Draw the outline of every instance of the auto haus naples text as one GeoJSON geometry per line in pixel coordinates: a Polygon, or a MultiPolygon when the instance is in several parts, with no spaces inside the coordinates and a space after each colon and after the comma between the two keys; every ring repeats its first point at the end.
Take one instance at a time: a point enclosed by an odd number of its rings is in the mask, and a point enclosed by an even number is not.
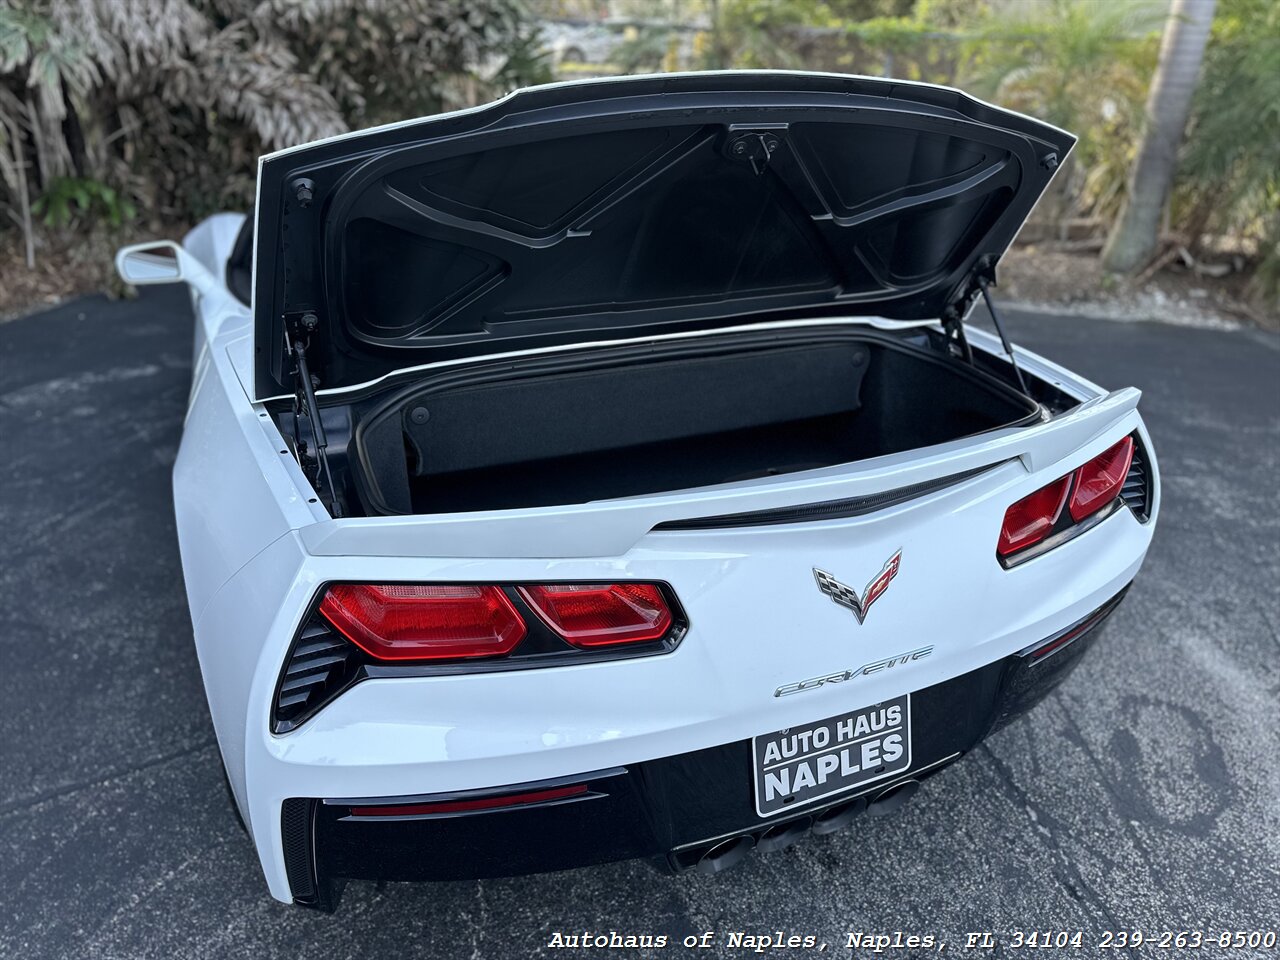
{"type": "Polygon", "coordinates": [[[762,755],[764,770],[764,798],[766,802],[792,795],[807,788],[822,787],[830,779],[841,779],[896,763],[904,755],[903,720],[903,703],[895,703],[793,733],[784,731],[765,744],[762,755]]]}

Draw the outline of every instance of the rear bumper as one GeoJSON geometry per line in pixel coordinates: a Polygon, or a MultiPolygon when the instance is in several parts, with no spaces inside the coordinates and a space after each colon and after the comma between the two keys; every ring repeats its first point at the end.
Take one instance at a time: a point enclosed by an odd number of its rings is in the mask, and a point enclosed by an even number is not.
{"type": "Polygon", "coordinates": [[[340,798],[293,797],[283,803],[281,813],[283,851],[290,889],[295,903],[333,910],[345,880],[433,881],[472,879],[568,869],[633,858],[649,858],[675,871],[696,867],[709,851],[734,838],[747,837],[736,850],[779,848],[813,830],[822,834],[904,794],[903,785],[931,776],[1039,702],[1072,671],[1128,588],[1075,624],[1010,656],[912,694],[912,767],[899,776],[868,786],[866,790],[810,804],[794,814],[764,820],[755,813],[752,789],[752,743],[746,740],[621,767],[531,784],[515,784],[495,790],[412,797],[340,798]],[[501,809],[391,817],[352,815],[353,806],[405,805],[556,788],[569,783],[587,788],[570,798],[501,809]]]}

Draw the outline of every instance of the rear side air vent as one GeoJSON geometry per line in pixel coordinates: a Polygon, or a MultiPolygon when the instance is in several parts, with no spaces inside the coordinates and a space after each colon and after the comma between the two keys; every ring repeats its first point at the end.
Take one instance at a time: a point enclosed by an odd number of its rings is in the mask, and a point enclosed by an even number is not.
{"type": "Polygon", "coordinates": [[[1134,433],[1134,450],[1131,464],[1121,489],[1120,498],[1140,522],[1145,522],[1150,518],[1151,496],[1151,477],[1147,454],[1138,435],[1134,433]]]}
{"type": "Polygon", "coordinates": [[[291,892],[295,900],[307,901],[315,897],[316,890],[310,838],[312,830],[312,820],[315,801],[301,798],[290,798],[283,802],[281,812],[281,828],[286,870],[291,892]]]}
{"type": "Polygon", "coordinates": [[[274,705],[273,730],[277,733],[285,733],[295,728],[354,681],[362,667],[358,650],[320,617],[313,615],[295,642],[280,680],[274,705]]]}

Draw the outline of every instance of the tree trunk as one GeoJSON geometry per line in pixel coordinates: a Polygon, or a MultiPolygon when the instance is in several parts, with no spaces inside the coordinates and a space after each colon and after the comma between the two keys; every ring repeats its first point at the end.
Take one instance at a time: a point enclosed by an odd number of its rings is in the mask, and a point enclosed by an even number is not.
{"type": "Polygon", "coordinates": [[[13,162],[16,173],[18,198],[20,213],[20,223],[24,237],[26,265],[29,270],[33,270],[35,266],[34,253],[34,233],[32,221],[30,196],[26,174],[27,163],[25,150],[17,123],[11,121],[6,124],[13,155],[13,162]]]}
{"type": "Polygon", "coordinates": [[[1178,150],[1183,135],[1213,15],[1215,0],[1173,0],[1146,106],[1147,126],[1131,171],[1126,201],[1103,251],[1103,267],[1110,272],[1131,273],[1145,265],[1155,253],[1162,214],[1173,184],[1178,150]]]}
{"type": "Polygon", "coordinates": [[[86,148],[83,130],[78,113],[71,99],[65,80],[62,84],[62,95],[65,113],[61,126],[75,176],[79,178],[86,177],[87,165],[86,148]]]}

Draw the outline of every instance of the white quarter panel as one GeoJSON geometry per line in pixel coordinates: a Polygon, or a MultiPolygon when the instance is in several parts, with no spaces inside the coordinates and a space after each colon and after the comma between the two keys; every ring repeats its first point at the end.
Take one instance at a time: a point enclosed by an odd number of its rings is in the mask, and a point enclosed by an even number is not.
{"type": "Polygon", "coordinates": [[[208,352],[209,363],[196,382],[174,470],[175,511],[189,605],[194,619],[198,619],[211,595],[269,543],[315,518],[297,487],[302,475],[274,427],[250,406],[223,350],[215,347],[208,352]]]}

